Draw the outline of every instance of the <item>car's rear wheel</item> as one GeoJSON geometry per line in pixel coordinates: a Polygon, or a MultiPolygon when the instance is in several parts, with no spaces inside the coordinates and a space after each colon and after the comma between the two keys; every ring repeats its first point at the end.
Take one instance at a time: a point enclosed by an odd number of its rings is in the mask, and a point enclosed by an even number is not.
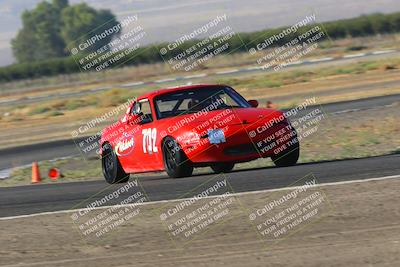
{"type": "Polygon", "coordinates": [[[129,174],[125,173],[119,161],[117,156],[109,143],[105,143],[102,148],[103,149],[102,154],[102,171],[104,176],[107,183],[111,184],[120,183],[124,183],[128,181],[129,179],[129,174]]]}
{"type": "Polygon", "coordinates": [[[271,157],[272,160],[277,167],[285,167],[292,166],[296,164],[299,158],[300,152],[300,147],[299,142],[296,142],[295,144],[291,146],[286,150],[278,154],[271,157]]]}
{"type": "Polygon", "coordinates": [[[162,146],[163,158],[165,170],[170,178],[177,178],[191,176],[193,172],[193,166],[191,166],[189,161],[186,156],[184,152],[176,141],[176,140],[171,137],[166,137],[163,142],[162,146]]]}
{"type": "Polygon", "coordinates": [[[233,169],[235,164],[233,163],[217,163],[210,166],[215,173],[225,173],[229,172],[233,169]]]}

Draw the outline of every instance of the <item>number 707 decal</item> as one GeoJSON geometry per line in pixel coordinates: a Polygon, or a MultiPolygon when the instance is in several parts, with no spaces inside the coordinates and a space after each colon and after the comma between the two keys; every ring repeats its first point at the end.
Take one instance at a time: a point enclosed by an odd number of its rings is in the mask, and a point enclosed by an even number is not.
{"type": "Polygon", "coordinates": [[[157,129],[155,128],[148,128],[142,130],[143,140],[142,145],[143,143],[143,152],[146,153],[152,154],[154,152],[158,152],[158,149],[156,145],[157,131],[157,129]]]}

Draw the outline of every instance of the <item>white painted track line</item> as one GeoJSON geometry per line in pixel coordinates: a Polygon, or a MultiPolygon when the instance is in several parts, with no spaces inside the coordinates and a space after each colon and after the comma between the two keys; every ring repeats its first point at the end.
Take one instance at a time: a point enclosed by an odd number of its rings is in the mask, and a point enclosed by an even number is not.
{"type": "Polygon", "coordinates": [[[362,57],[368,55],[365,53],[358,53],[360,54],[356,54],[344,55],[343,58],[351,58],[362,57]]]}
{"type": "Polygon", "coordinates": [[[232,69],[234,70],[229,70],[217,72],[215,74],[219,75],[228,74],[239,72],[239,69],[232,69]]]}
{"type": "Polygon", "coordinates": [[[120,86],[124,87],[128,87],[142,85],[145,83],[142,81],[138,81],[140,82],[134,82],[120,85],[120,86]]]}
{"type": "MultiPolygon", "coordinates": [[[[380,181],[390,179],[400,179],[400,175],[395,175],[391,176],[387,176],[372,178],[355,180],[335,182],[317,184],[312,188],[329,186],[344,185],[358,183],[362,183],[374,181],[380,181]]],[[[10,220],[17,219],[34,217],[38,216],[49,215],[70,213],[77,212],[80,210],[86,210],[84,209],[76,209],[72,210],[64,210],[49,212],[44,212],[32,214],[4,217],[0,218],[0,221],[10,220]]],[[[91,208],[91,210],[103,209],[107,209],[111,207],[121,207],[134,205],[135,206],[143,206],[152,204],[156,204],[172,202],[177,202],[187,200],[191,198],[186,198],[184,199],[176,199],[170,200],[152,201],[143,203],[120,205],[106,206],[91,208]]],[[[230,196],[240,196],[254,194],[282,191],[292,190],[300,188],[300,186],[295,186],[293,187],[288,187],[262,190],[246,192],[236,193],[230,194],[230,196]]],[[[216,196],[210,196],[204,197],[204,199],[220,197],[218,195],[216,196]]]]}
{"type": "Polygon", "coordinates": [[[372,52],[372,54],[377,55],[391,53],[396,52],[396,50],[383,50],[379,51],[376,51],[372,52]]]}
{"type": "Polygon", "coordinates": [[[302,61],[293,61],[295,62],[288,63],[287,66],[297,65],[305,63],[302,61]]]}
{"type": "Polygon", "coordinates": [[[167,79],[162,79],[154,81],[154,83],[162,83],[175,81],[178,79],[176,78],[165,78],[167,79]]]}
{"type": "Polygon", "coordinates": [[[187,76],[183,77],[183,79],[187,79],[198,78],[206,77],[208,75],[204,73],[203,74],[199,74],[187,76]]]}
{"type": "Polygon", "coordinates": [[[317,62],[321,62],[334,60],[335,59],[331,57],[328,57],[324,58],[317,58],[308,60],[308,62],[316,63],[317,62]]]}
{"type": "Polygon", "coordinates": [[[261,66],[258,66],[254,67],[249,67],[244,70],[250,71],[259,70],[263,69],[262,68],[261,66]]]}

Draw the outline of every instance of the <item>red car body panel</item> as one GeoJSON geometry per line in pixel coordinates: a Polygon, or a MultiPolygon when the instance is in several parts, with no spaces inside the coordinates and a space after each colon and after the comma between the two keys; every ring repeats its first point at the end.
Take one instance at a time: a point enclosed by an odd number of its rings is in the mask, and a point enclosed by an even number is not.
{"type": "MultiPolygon", "coordinates": [[[[162,147],[163,139],[167,136],[172,136],[178,143],[194,166],[206,166],[212,163],[221,162],[244,162],[263,157],[268,157],[278,153],[279,148],[263,150],[258,147],[257,143],[278,132],[287,134],[293,131],[292,138],[296,134],[287,120],[283,119],[283,112],[278,110],[252,107],[215,110],[199,115],[193,120],[193,114],[188,114],[167,118],[159,119],[153,115],[153,121],[142,125],[130,122],[129,117],[134,102],[132,102],[123,118],[102,131],[101,146],[106,142],[111,144],[123,168],[126,173],[137,173],[164,170],[162,147]],[[223,129],[226,141],[219,144],[210,144],[208,138],[204,137],[209,129],[223,129]],[[251,132],[256,135],[250,138],[251,132]]],[[[156,96],[170,92],[207,87],[224,86],[222,85],[195,85],[158,90],[139,97],[136,101],[148,99],[151,105],[152,113],[156,114],[153,100],[156,96]]],[[[280,144],[284,147],[289,140],[281,140],[280,144]]]]}

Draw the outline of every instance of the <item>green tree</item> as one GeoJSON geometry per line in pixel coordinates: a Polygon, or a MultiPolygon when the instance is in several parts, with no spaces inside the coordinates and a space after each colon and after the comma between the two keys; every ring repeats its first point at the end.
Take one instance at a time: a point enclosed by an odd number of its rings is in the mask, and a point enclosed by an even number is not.
{"type": "Polygon", "coordinates": [[[325,28],[330,37],[334,39],[345,38],[347,34],[346,29],[346,25],[340,21],[336,21],[338,22],[334,22],[324,23],[325,28]]]}
{"type": "Polygon", "coordinates": [[[40,2],[36,8],[30,11],[25,11],[22,16],[22,20],[23,28],[18,33],[15,39],[12,40],[12,47],[15,56],[19,62],[25,62],[46,59],[54,57],[65,56],[65,44],[59,32],[60,30],[60,23],[58,23],[59,12],[53,8],[53,5],[47,2],[40,2]]]}
{"type": "Polygon", "coordinates": [[[353,37],[365,36],[372,35],[374,34],[374,30],[372,25],[370,21],[366,15],[361,16],[353,19],[347,20],[348,27],[347,27],[349,34],[353,37]]]}
{"type": "MultiPolygon", "coordinates": [[[[82,43],[94,36],[99,35],[110,29],[118,24],[118,22],[113,14],[108,10],[96,10],[84,3],[67,7],[64,9],[61,16],[62,24],[61,34],[66,43],[69,48],[75,47],[81,43],[82,43]]],[[[102,47],[110,42],[113,38],[120,33],[115,31],[111,34],[105,36],[107,37],[98,40],[85,50],[87,52],[94,51],[102,47]]]]}
{"type": "Polygon", "coordinates": [[[18,62],[28,62],[34,60],[35,58],[37,44],[36,40],[34,36],[34,30],[31,28],[25,27],[19,31],[16,37],[11,41],[13,52],[14,55],[18,62]]]}
{"type": "MultiPolygon", "coordinates": [[[[85,40],[86,36],[104,32],[107,29],[118,24],[114,15],[108,10],[96,10],[85,4],[74,5],[70,6],[68,0],[52,0],[51,2],[45,1],[41,2],[33,9],[29,11],[25,11],[22,16],[22,28],[17,35],[12,41],[12,47],[14,55],[19,63],[30,62],[50,59],[69,55],[66,45],[78,39],[85,40]]],[[[113,33],[102,39],[89,49],[95,50],[107,44],[112,40],[116,33],[113,33]]]]}
{"type": "Polygon", "coordinates": [[[391,26],[392,32],[395,32],[400,31],[400,12],[396,12],[398,13],[393,13],[389,15],[387,15],[388,17],[389,22],[391,26]]]}
{"type": "Polygon", "coordinates": [[[392,31],[391,24],[387,16],[378,13],[376,14],[372,14],[368,16],[368,20],[369,19],[375,34],[380,34],[389,33],[392,31]]]}
{"type": "Polygon", "coordinates": [[[68,0],[53,0],[52,2],[53,8],[59,12],[60,14],[62,10],[69,5],[69,4],[68,0]]]}

